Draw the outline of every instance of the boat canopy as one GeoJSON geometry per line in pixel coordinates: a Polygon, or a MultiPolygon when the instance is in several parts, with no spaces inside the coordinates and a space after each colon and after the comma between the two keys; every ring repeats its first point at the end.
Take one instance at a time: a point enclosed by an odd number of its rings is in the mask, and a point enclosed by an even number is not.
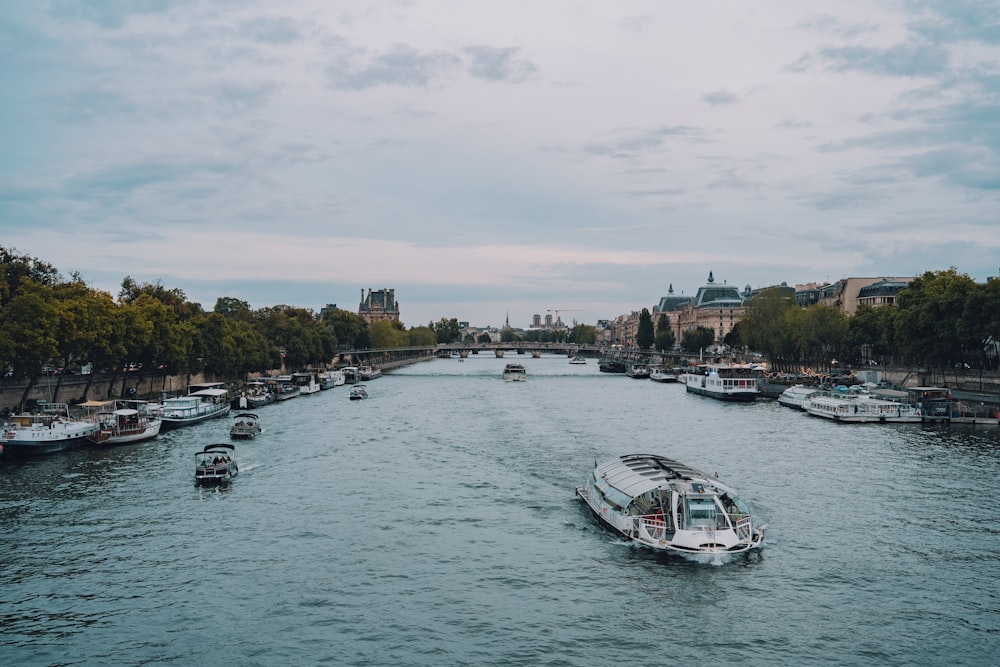
{"type": "Polygon", "coordinates": [[[193,396],[216,397],[227,395],[228,393],[227,389],[213,388],[209,388],[189,393],[188,396],[193,396]]]}
{"type": "Polygon", "coordinates": [[[612,488],[621,493],[623,498],[611,497],[624,507],[634,498],[655,489],[672,480],[696,478],[708,479],[704,473],[679,462],[656,455],[627,455],[605,462],[595,467],[594,475],[599,485],[603,479],[612,488]]]}
{"type": "Polygon", "coordinates": [[[120,416],[133,416],[139,414],[137,410],[128,408],[114,410],[113,414],[120,416]]]}

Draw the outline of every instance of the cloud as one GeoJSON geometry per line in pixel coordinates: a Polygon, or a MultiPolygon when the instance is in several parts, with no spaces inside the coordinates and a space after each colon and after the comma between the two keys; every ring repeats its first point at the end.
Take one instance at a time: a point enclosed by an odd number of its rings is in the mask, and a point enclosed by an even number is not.
{"type": "Polygon", "coordinates": [[[483,46],[466,47],[464,51],[470,61],[468,67],[469,72],[473,77],[490,81],[503,81],[518,82],[523,81],[538,72],[538,67],[529,61],[515,58],[520,49],[514,48],[495,48],[483,46]]]}
{"type": "Polygon", "coordinates": [[[380,86],[393,86],[426,88],[460,67],[462,61],[458,56],[443,51],[421,52],[410,46],[399,44],[386,52],[366,59],[365,54],[359,51],[342,55],[326,68],[327,80],[334,88],[358,91],[380,86]]]}
{"type": "Polygon", "coordinates": [[[707,93],[702,96],[702,100],[713,106],[736,104],[741,99],[735,94],[729,91],[723,90],[707,93]]]}

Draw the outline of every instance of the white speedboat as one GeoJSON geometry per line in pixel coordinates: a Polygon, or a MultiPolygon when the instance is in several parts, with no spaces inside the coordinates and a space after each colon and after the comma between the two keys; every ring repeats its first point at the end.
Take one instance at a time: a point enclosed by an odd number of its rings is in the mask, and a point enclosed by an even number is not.
{"type": "Polygon", "coordinates": [[[502,374],[502,379],[505,381],[526,381],[526,369],[522,364],[516,363],[507,363],[502,374]]]}
{"type": "Polygon", "coordinates": [[[653,381],[665,383],[675,383],[679,382],[679,377],[676,371],[658,366],[654,366],[649,368],[649,379],[653,381]]]}
{"type": "MultiPolygon", "coordinates": [[[[107,446],[139,442],[156,437],[161,430],[162,422],[158,412],[152,410],[148,402],[141,400],[120,399],[106,402],[96,402],[102,408],[93,416],[99,427],[88,439],[93,443],[107,446]]],[[[81,404],[85,407],[92,407],[96,403],[87,403],[81,404]]]]}
{"type": "Polygon", "coordinates": [[[238,467],[235,458],[235,446],[230,444],[215,444],[206,447],[195,455],[195,484],[218,484],[228,482],[238,474],[238,467]]]}
{"type": "Polygon", "coordinates": [[[366,386],[362,384],[356,384],[352,386],[349,395],[349,399],[353,401],[366,399],[369,397],[367,391],[366,386]]]}
{"type": "Polygon", "coordinates": [[[914,406],[895,401],[878,398],[869,394],[835,391],[829,392],[823,391],[812,395],[805,404],[805,409],[810,415],[847,423],[922,423],[922,411],[914,406]]]}
{"type": "Polygon", "coordinates": [[[704,366],[696,369],[688,369],[685,375],[686,391],[726,401],[737,402],[754,402],[759,394],[757,379],[752,370],[747,367],[735,366],[704,366]]]}
{"type": "Polygon", "coordinates": [[[189,385],[187,396],[167,398],[162,401],[161,406],[162,431],[196,423],[228,414],[231,408],[228,391],[225,387],[225,383],[200,383],[189,385]]]}
{"type": "Polygon", "coordinates": [[[570,364],[579,365],[584,365],[587,363],[585,358],[581,356],[577,355],[568,360],[570,364]]]}
{"type": "Polygon", "coordinates": [[[230,433],[230,437],[240,439],[252,439],[262,432],[259,416],[254,413],[243,412],[235,415],[231,418],[230,433]]]}
{"type": "Polygon", "coordinates": [[[600,522],[636,545],[657,551],[689,555],[712,555],[741,553],[761,547],[764,539],[764,528],[732,488],[715,478],[681,463],[661,456],[648,454],[630,454],[596,465],[585,485],[576,489],[577,496],[585,502],[600,522]]]}
{"type": "Polygon", "coordinates": [[[9,421],[0,432],[0,448],[8,455],[29,455],[53,453],[73,448],[87,443],[88,439],[98,430],[98,423],[92,419],[80,419],[71,416],[67,403],[46,403],[37,414],[26,413],[10,416],[9,421]]]}
{"type": "Polygon", "coordinates": [[[778,402],[782,405],[796,409],[805,410],[808,399],[819,391],[818,387],[800,384],[796,384],[784,390],[778,398],[778,402]]]}
{"type": "Polygon", "coordinates": [[[353,384],[359,381],[359,371],[358,367],[354,366],[344,366],[341,370],[345,377],[345,384],[353,384]]]}

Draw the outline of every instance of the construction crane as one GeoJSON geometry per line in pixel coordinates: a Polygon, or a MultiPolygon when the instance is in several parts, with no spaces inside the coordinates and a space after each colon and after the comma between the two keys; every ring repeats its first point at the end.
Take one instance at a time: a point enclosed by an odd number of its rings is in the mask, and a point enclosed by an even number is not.
{"type": "Polygon", "coordinates": [[[547,312],[555,312],[555,322],[561,322],[560,312],[566,312],[579,311],[583,309],[547,309],[547,312]]]}

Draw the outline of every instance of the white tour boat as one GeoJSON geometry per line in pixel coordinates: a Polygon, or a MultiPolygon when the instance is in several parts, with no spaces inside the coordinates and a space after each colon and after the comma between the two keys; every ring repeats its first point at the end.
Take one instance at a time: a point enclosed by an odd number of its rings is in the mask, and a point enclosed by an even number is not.
{"type": "Polygon", "coordinates": [[[94,417],[99,429],[88,438],[93,443],[107,446],[139,442],[156,437],[161,430],[162,422],[158,413],[150,408],[149,402],[142,400],[119,399],[110,401],[82,403],[82,407],[99,407],[94,417]]]}
{"type": "Polygon", "coordinates": [[[917,407],[896,401],[879,398],[867,393],[859,393],[835,391],[829,392],[818,392],[809,398],[804,409],[811,415],[847,423],[922,423],[922,411],[917,407]]]}
{"type": "Polygon", "coordinates": [[[687,370],[685,375],[686,391],[726,401],[741,402],[754,402],[759,394],[757,378],[751,368],[739,366],[705,366],[687,370]]]}
{"type": "Polygon", "coordinates": [[[507,363],[502,374],[502,379],[505,381],[526,381],[526,369],[522,364],[516,363],[507,363]]]}
{"type": "Polygon", "coordinates": [[[679,462],[658,455],[646,454],[629,454],[596,465],[585,485],[576,489],[577,496],[583,500],[602,523],[635,544],[655,551],[682,554],[735,554],[761,547],[764,539],[764,528],[731,488],[715,478],[679,462]]]}
{"type": "Polygon", "coordinates": [[[218,484],[228,482],[238,474],[238,467],[235,460],[235,446],[230,444],[216,444],[205,447],[202,451],[195,453],[195,484],[218,484]]]}
{"type": "Polygon", "coordinates": [[[167,398],[162,401],[161,415],[163,431],[199,422],[228,414],[231,408],[228,391],[225,387],[225,383],[198,383],[189,385],[187,396],[167,398]]]}
{"type": "Polygon", "coordinates": [[[789,407],[800,410],[805,410],[808,399],[819,391],[818,387],[800,384],[796,384],[784,390],[777,399],[780,404],[789,407]]]}
{"type": "Polygon", "coordinates": [[[48,454],[73,448],[87,443],[89,437],[98,430],[98,424],[92,419],[80,419],[71,417],[67,403],[45,403],[41,406],[41,412],[34,414],[28,413],[13,415],[0,433],[0,448],[9,455],[21,455],[48,454]]]}

